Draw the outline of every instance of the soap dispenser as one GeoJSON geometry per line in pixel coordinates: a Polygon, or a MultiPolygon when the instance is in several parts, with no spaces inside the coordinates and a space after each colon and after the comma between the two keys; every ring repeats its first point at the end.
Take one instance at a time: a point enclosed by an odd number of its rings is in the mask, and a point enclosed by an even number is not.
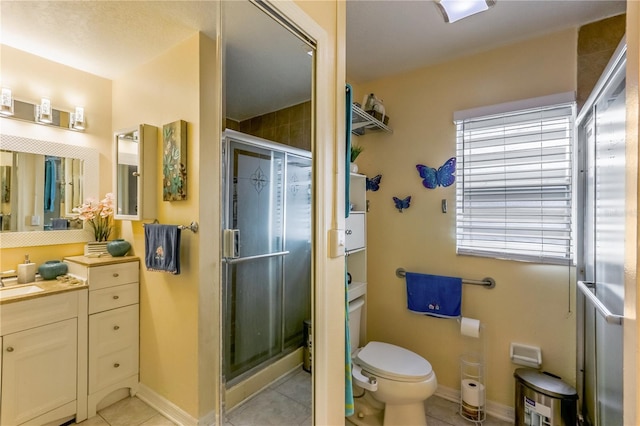
{"type": "Polygon", "coordinates": [[[35,281],[36,268],[36,264],[30,261],[28,253],[25,257],[25,262],[18,265],[17,272],[17,276],[18,284],[30,283],[35,281]]]}

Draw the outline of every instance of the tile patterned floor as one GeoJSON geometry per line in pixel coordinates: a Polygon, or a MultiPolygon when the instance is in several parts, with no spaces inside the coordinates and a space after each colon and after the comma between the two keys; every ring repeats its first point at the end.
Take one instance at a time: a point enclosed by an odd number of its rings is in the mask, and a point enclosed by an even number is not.
{"type": "MultiPolygon", "coordinates": [[[[311,395],[311,375],[301,369],[275,382],[263,391],[227,413],[225,426],[312,426],[311,395]]],[[[135,397],[125,399],[102,410],[96,416],[78,424],[84,426],[175,426],[172,422],[142,401],[135,397]]],[[[433,395],[425,403],[428,426],[474,426],[473,422],[465,421],[458,413],[458,404],[433,395]]],[[[482,426],[507,426],[513,424],[488,416],[482,426]]]]}

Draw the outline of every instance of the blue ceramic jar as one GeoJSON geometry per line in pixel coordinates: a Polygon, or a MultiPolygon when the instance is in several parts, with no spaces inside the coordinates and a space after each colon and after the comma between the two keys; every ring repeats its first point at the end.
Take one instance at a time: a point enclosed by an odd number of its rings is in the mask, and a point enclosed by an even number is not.
{"type": "Polygon", "coordinates": [[[56,260],[50,260],[52,261],[47,261],[39,266],[38,271],[41,276],[44,280],[48,280],[55,279],[57,276],[66,274],[68,270],[68,265],[62,261],[56,260]]]}
{"type": "Polygon", "coordinates": [[[125,256],[131,247],[130,243],[123,239],[116,239],[107,243],[107,250],[110,255],[114,257],[120,257],[125,256]]]}

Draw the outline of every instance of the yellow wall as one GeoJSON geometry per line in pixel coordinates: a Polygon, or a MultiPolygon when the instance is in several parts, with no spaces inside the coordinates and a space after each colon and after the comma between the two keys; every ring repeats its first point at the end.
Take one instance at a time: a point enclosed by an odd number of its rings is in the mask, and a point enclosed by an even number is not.
{"type": "MultiPolygon", "coordinates": [[[[111,190],[111,159],[112,155],[111,128],[111,81],[106,79],[35,56],[2,44],[1,49],[2,60],[0,73],[2,86],[11,88],[15,99],[25,102],[38,103],[41,97],[49,97],[53,108],[71,112],[75,106],[84,106],[88,124],[85,132],[77,132],[11,119],[0,119],[0,130],[2,134],[19,136],[41,140],[93,148],[99,152],[99,168],[96,172],[100,174],[99,194],[92,194],[101,198],[111,190]]],[[[0,254],[0,270],[16,269],[16,265],[24,260],[24,255],[29,254],[32,261],[38,264],[48,260],[61,259],[65,256],[82,254],[84,244],[68,244],[54,247],[46,246],[23,248],[1,249],[0,254]]]]}
{"type": "MultiPolygon", "coordinates": [[[[140,382],[197,418],[198,412],[198,321],[199,261],[200,239],[198,234],[183,230],[181,246],[181,274],[174,275],[158,272],[149,272],[142,268],[140,294],[140,382]]],[[[200,100],[200,35],[196,33],[164,54],[113,82],[113,129],[125,128],[144,123],[159,127],[157,165],[159,175],[155,191],[161,195],[162,153],[162,126],[177,120],[187,121],[187,201],[159,202],[157,214],[160,224],[188,224],[192,221],[198,221],[199,192],[200,100]]],[[[134,253],[144,258],[144,231],[141,222],[122,221],[122,236],[132,242],[134,253]]]]}
{"type": "Polygon", "coordinates": [[[354,140],[366,148],[357,161],[361,171],[370,176],[382,174],[381,190],[368,193],[370,212],[368,218],[368,338],[398,344],[418,353],[430,361],[441,385],[459,390],[459,354],[478,347],[479,341],[460,336],[457,322],[412,314],[407,311],[404,283],[394,275],[399,266],[411,271],[479,279],[491,275],[498,285],[492,290],[464,285],[462,315],[479,319],[484,326],[485,364],[487,400],[513,407],[514,383],[513,372],[515,367],[509,360],[509,343],[514,342],[542,347],[544,369],[561,376],[570,384],[575,384],[575,312],[572,282],[573,274],[570,268],[455,255],[455,186],[430,190],[424,189],[414,166],[419,163],[436,168],[455,155],[455,131],[452,112],[463,109],[576,90],[576,30],[568,30],[367,84],[362,84],[354,99],[359,102],[365,93],[372,92],[384,100],[394,134],[369,134],[354,140]],[[412,195],[411,207],[401,214],[394,208],[393,195],[402,198],[412,195]],[[441,199],[448,200],[449,213],[441,214],[441,199]]]}

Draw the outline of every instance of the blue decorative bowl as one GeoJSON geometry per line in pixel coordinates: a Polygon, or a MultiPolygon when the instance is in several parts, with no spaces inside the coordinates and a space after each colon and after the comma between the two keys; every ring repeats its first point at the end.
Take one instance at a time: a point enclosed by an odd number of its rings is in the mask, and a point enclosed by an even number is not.
{"type": "Polygon", "coordinates": [[[47,261],[39,266],[38,271],[41,276],[44,280],[48,280],[55,279],[57,276],[66,274],[68,270],[68,265],[65,263],[58,260],[54,260],[50,261],[47,261]]]}
{"type": "Polygon", "coordinates": [[[130,243],[123,239],[116,239],[108,242],[106,247],[109,254],[114,257],[120,257],[125,256],[131,247],[130,243]]]}

